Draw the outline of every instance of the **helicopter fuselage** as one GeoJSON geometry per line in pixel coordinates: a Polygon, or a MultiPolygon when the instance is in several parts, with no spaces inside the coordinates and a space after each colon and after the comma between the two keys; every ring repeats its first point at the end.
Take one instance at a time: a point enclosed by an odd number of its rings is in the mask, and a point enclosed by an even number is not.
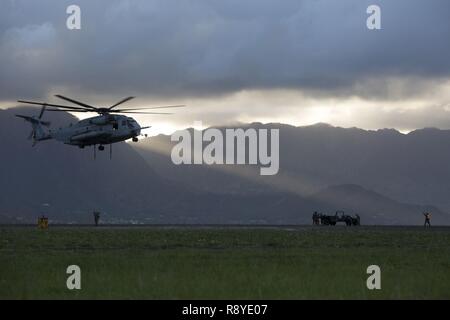
{"type": "Polygon", "coordinates": [[[60,95],[55,95],[56,97],[75,104],[71,106],[51,103],[22,100],[17,101],[21,103],[41,106],[41,110],[38,116],[32,116],[16,114],[15,116],[23,119],[31,124],[32,130],[28,138],[33,140],[33,146],[40,141],[54,139],[65,144],[77,146],[83,148],[86,146],[99,145],[98,150],[104,150],[104,145],[110,144],[131,139],[136,143],[142,130],[151,127],[141,127],[136,120],[122,114],[162,114],[166,115],[171,113],[153,111],[149,112],[141,110],[164,109],[186,107],[183,105],[159,106],[155,107],[122,109],[118,107],[124,103],[133,99],[131,96],[123,99],[109,107],[97,107],[60,95]],[[100,115],[81,120],[76,123],[63,128],[46,130],[44,127],[50,127],[50,122],[42,120],[45,111],[79,113],[95,112],[100,115]]]}
{"type": "Polygon", "coordinates": [[[78,146],[82,148],[86,146],[97,145],[105,145],[136,138],[141,134],[141,126],[133,118],[122,115],[106,114],[81,120],[78,122],[69,126],[61,128],[49,130],[47,139],[54,139],[65,144],[78,146]]]}

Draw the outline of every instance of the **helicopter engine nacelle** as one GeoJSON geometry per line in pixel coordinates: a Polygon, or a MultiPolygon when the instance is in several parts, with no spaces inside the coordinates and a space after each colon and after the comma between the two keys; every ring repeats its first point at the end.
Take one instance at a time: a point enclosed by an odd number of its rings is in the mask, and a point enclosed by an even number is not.
{"type": "Polygon", "coordinates": [[[111,121],[108,116],[104,116],[96,118],[90,120],[91,123],[97,125],[105,125],[111,122],[112,118],[111,121]]]}

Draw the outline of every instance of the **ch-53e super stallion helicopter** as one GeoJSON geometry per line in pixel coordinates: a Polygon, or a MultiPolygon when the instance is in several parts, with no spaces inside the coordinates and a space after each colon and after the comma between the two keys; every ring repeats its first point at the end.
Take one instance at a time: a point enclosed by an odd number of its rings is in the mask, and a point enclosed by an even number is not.
{"type": "Polygon", "coordinates": [[[141,127],[134,118],[120,114],[172,114],[163,112],[141,112],[140,110],[158,109],[175,108],[184,107],[184,105],[163,106],[146,108],[114,109],[118,106],[134,98],[135,97],[128,97],[109,107],[96,107],[59,95],[55,96],[79,106],[69,106],[54,104],[19,100],[18,102],[22,103],[42,106],[39,116],[35,116],[15,115],[31,123],[32,129],[28,139],[33,139],[33,146],[40,141],[54,139],[65,144],[77,146],[83,148],[86,146],[94,146],[94,158],[97,156],[95,152],[97,144],[100,151],[104,151],[104,145],[110,145],[110,158],[112,154],[112,144],[118,142],[130,139],[134,142],[137,142],[142,130],[150,127],[141,127]],[[100,115],[78,121],[77,123],[57,130],[45,129],[42,127],[50,127],[50,122],[41,120],[45,111],[60,112],[94,112],[100,115]]]}

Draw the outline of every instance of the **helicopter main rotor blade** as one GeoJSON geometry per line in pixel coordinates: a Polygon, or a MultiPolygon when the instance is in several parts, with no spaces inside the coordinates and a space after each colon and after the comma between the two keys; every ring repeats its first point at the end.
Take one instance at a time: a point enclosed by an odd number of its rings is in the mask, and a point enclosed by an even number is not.
{"type": "Polygon", "coordinates": [[[19,103],[32,104],[32,105],[47,106],[59,108],[71,109],[76,110],[85,110],[87,109],[73,106],[68,106],[45,103],[37,102],[30,101],[18,100],[19,103]]]}
{"type": "Polygon", "coordinates": [[[68,110],[62,109],[46,109],[46,111],[57,112],[95,112],[94,110],[90,111],[92,110],[80,110],[74,109],[76,110],[66,109],[68,110]]]}
{"type": "Polygon", "coordinates": [[[169,106],[160,106],[148,108],[151,109],[159,109],[174,108],[182,108],[187,106],[185,105],[173,105],[169,106]]]}
{"type": "Polygon", "coordinates": [[[187,107],[184,105],[176,105],[172,106],[168,106],[154,107],[134,108],[130,108],[117,110],[115,111],[133,111],[146,110],[161,109],[172,108],[176,108],[187,107]]]}
{"type": "Polygon", "coordinates": [[[68,101],[81,106],[92,110],[97,110],[97,108],[86,104],[70,98],[65,97],[65,96],[60,95],[56,95],[54,96],[64,100],[68,101]]]}
{"type": "Polygon", "coordinates": [[[154,112],[145,112],[129,111],[114,111],[114,110],[111,113],[129,114],[159,114],[170,115],[174,113],[170,113],[154,112]]]}
{"type": "Polygon", "coordinates": [[[136,97],[128,97],[120,101],[113,105],[114,106],[109,107],[109,110],[111,110],[117,106],[126,102],[135,98],[136,97]]]}

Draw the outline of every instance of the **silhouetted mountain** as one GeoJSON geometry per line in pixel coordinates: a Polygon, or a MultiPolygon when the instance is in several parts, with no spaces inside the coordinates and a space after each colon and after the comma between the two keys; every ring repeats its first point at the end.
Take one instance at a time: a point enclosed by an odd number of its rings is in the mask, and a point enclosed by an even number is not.
{"type": "MultiPolygon", "coordinates": [[[[171,142],[169,136],[161,135],[147,139],[134,146],[155,170],[171,181],[200,192],[212,192],[218,194],[260,195],[278,193],[289,193],[316,200],[322,203],[316,196],[330,185],[358,185],[365,189],[327,189],[327,193],[335,193],[340,195],[333,197],[335,203],[325,207],[329,211],[345,208],[354,212],[362,212],[373,222],[399,223],[416,222],[422,219],[420,212],[432,204],[446,208],[450,205],[448,196],[450,189],[450,167],[446,165],[450,159],[450,131],[431,129],[417,130],[406,135],[391,129],[368,131],[355,128],[343,129],[324,124],[302,127],[296,127],[280,124],[253,124],[239,126],[243,128],[280,128],[280,170],[276,176],[260,176],[258,166],[208,165],[174,165],[170,159],[170,153],[176,142],[171,142]],[[351,199],[354,195],[354,201],[342,202],[344,198],[340,193],[346,190],[346,199],[351,199]],[[362,194],[360,190],[374,190],[373,194],[362,194]],[[415,209],[404,203],[417,203],[415,209]]],[[[448,215],[443,215],[442,220],[448,221],[448,215]]]]}
{"type": "MultiPolygon", "coordinates": [[[[93,148],[80,149],[52,141],[40,142],[34,149],[26,138],[30,131],[29,125],[13,115],[17,113],[32,114],[38,109],[25,109],[0,110],[0,148],[1,152],[0,181],[0,223],[23,222],[34,222],[37,216],[45,212],[53,221],[66,222],[93,222],[92,211],[99,210],[103,213],[101,220],[111,222],[184,223],[269,223],[274,224],[311,223],[311,212],[317,210],[329,213],[339,209],[345,209],[351,214],[360,213],[363,223],[385,224],[390,223],[403,224],[420,223],[422,207],[400,203],[356,186],[344,186],[328,188],[316,193],[300,194],[295,188],[304,181],[287,175],[264,178],[252,172],[260,172],[256,167],[228,166],[221,168],[197,166],[174,166],[168,156],[161,155],[171,146],[163,143],[159,151],[142,151],[142,147],[155,147],[155,143],[168,138],[162,136],[143,141],[139,151],[146,157],[147,162],[127,143],[115,144],[111,161],[108,152],[97,152],[97,160],[93,159],[93,148]]],[[[74,117],[62,112],[45,114],[45,119],[51,120],[54,128],[76,121],[74,117]]],[[[445,220],[447,216],[432,208],[435,217],[445,220]]],[[[290,150],[296,150],[298,141],[292,140],[290,150]]]]}
{"type": "Polygon", "coordinates": [[[195,165],[177,167],[167,160],[174,143],[170,142],[170,137],[162,135],[150,138],[135,146],[148,163],[169,179],[196,189],[224,193],[252,194],[269,190],[287,191],[305,195],[311,194],[330,185],[356,184],[402,202],[424,204],[432,204],[450,211],[450,130],[427,129],[417,130],[405,135],[395,130],[389,129],[370,131],[354,128],[345,129],[324,124],[301,127],[296,127],[280,124],[266,124],[255,123],[250,125],[243,125],[242,128],[280,128],[280,170],[276,176],[260,176],[257,168],[246,166],[201,166],[195,165]],[[219,186],[216,181],[221,181],[219,186]]]}

